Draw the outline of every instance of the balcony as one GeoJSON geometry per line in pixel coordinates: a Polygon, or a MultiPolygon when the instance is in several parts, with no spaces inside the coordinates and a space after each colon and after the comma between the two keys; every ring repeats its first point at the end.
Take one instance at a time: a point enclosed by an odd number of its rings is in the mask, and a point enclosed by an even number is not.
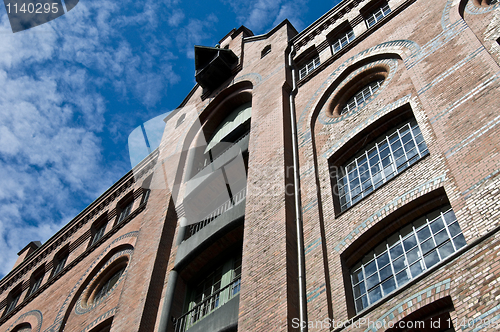
{"type": "Polygon", "coordinates": [[[229,210],[241,203],[245,201],[246,197],[246,188],[237,193],[223,204],[209,214],[199,222],[195,224],[189,225],[184,240],[188,239],[209,224],[215,219],[229,210]]]}
{"type": "Polygon", "coordinates": [[[175,320],[174,327],[174,332],[182,332],[186,331],[193,332],[220,331],[236,325],[238,320],[239,306],[239,294],[241,281],[241,277],[236,278],[226,286],[204,299],[190,310],[175,320]]]}

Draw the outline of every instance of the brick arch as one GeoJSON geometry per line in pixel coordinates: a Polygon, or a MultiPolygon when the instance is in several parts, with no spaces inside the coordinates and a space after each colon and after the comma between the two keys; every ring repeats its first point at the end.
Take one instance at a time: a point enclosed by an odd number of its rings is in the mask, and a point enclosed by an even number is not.
{"type": "Polygon", "coordinates": [[[451,279],[446,279],[441,281],[407,297],[378,317],[375,321],[372,327],[367,328],[364,332],[376,332],[377,321],[382,327],[384,322],[386,323],[390,321],[394,323],[408,318],[418,311],[426,307],[428,308],[443,307],[450,307],[450,302],[452,306],[450,294],[451,279]]]}
{"type": "Polygon", "coordinates": [[[38,310],[33,310],[23,314],[8,328],[6,332],[16,331],[14,330],[20,325],[25,324],[29,324],[32,332],[39,332],[41,329],[42,324],[43,320],[43,316],[41,312],[38,310]]]}
{"type": "Polygon", "coordinates": [[[339,83],[352,72],[369,63],[385,59],[400,59],[406,64],[412,61],[420,50],[420,46],[415,42],[408,40],[397,40],[393,41],[385,42],[365,50],[344,61],[341,65],[336,68],[311,96],[305,107],[300,113],[298,120],[298,124],[299,146],[303,146],[310,141],[312,132],[314,131],[314,125],[319,113],[330,95],[339,83]]]}
{"type": "Polygon", "coordinates": [[[101,253],[89,266],[85,272],[71,290],[62,305],[58,311],[54,322],[51,326],[44,330],[44,332],[49,332],[62,331],[65,323],[71,311],[79,297],[79,295],[88,281],[93,276],[92,273],[97,273],[98,269],[103,266],[110,257],[115,253],[125,248],[133,248],[135,244],[139,231],[134,231],[125,234],[117,238],[104,249],[101,253]]]}

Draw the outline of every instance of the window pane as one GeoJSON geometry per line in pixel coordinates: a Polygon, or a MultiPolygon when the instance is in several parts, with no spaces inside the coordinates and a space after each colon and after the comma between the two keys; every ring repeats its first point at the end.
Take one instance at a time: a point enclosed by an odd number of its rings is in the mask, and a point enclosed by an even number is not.
{"type": "Polygon", "coordinates": [[[429,226],[425,226],[417,232],[417,235],[420,242],[422,242],[428,238],[430,237],[430,231],[428,227],[429,226]]]}
{"type": "Polygon", "coordinates": [[[415,246],[416,246],[416,239],[414,235],[412,235],[404,240],[403,239],[403,243],[405,250],[409,250],[415,246]]]}
{"type": "Polygon", "coordinates": [[[364,285],[364,283],[363,282],[358,285],[354,287],[354,295],[357,299],[359,297],[366,292],[364,285]]]}
{"type": "Polygon", "coordinates": [[[403,254],[403,249],[401,245],[402,244],[399,244],[390,249],[391,258],[394,259],[398,257],[403,254]]]}
{"type": "Polygon", "coordinates": [[[380,286],[377,286],[377,287],[370,291],[368,294],[370,302],[371,303],[373,303],[377,301],[382,298],[382,294],[380,288],[380,286]]]}
{"type": "Polygon", "coordinates": [[[389,262],[389,256],[387,252],[385,252],[385,253],[381,255],[377,258],[377,262],[379,267],[383,267],[387,265],[389,262]]]}
{"type": "Polygon", "coordinates": [[[421,261],[418,262],[410,266],[410,269],[412,277],[414,278],[423,272],[423,268],[421,264],[421,261]]]}
{"type": "Polygon", "coordinates": [[[434,251],[432,251],[426,256],[424,258],[425,263],[427,268],[429,268],[439,262],[439,257],[435,249],[434,251]]]}
{"type": "Polygon", "coordinates": [[[454,252],[454,249],[452,244],[449,240],[448,242],[438,249],[442,259],[444,259],[450,255],[454,252]]]}
{"type": "Polygon", "coordinates": [[[384,241],[380,243],[356,265],[351,274],[352,285],[357,305],[363,305],[360,299],[368,289],[368,297],[370,304],[379,299],[380,293],[384,296],[401,286],[427,269],[435,265],[443,259],[451,255],[455,250],[454,244],[461,246],[466,244],[457,222],[450,224],[450,229],[456,229],[457,236],[450,241],[447,229],[443,228],[432,237],[430,227],[431,223],[439,229],[437,221],[441,220],[442,211],[449,211],[449,206],[434,211],[411,222],[390,236],[384,241]],[[365,273],[371,273],[365,281],[361,280],[363,268],[365,273]],[[440,244],[436,249],[435,240],[440,244]]]}
{"type": "Polygon", "coordinates": [[[457,250],[461,248],[466,245],[466,242],[464,236],[461,234],[459,235],[453,239],[453,241],[457,250]]]}
{"type": "Polygon", "coordinates": [[[411,264],[417,260],[419,259],[420,255],[419,248],[417,247],[407,253],[407,255],[408,263],[411,264]]]}
{"type": "Polygon", "coordinates": [[[380,278],[382,281],[386,279],[390,276],[392,275],[392,270],[390,265],[388,265],[380,271],[380,278]]]}
{"type": "Polygon", "coordinates": [[[393,277],[392,277],[383,283],[382,284],[382,288],[384,292],[384,295],[386,295],[390,293],[396,289],[396,286],[395,281],[393,277]]]}
{"type": "Polygon", "coordinates": [[[437,246],[438,246],[443,243],[447,240],[449,239],[448,234],[446,230],[443,230],[441,231],[435,235],[435,241],[437,246]]]}

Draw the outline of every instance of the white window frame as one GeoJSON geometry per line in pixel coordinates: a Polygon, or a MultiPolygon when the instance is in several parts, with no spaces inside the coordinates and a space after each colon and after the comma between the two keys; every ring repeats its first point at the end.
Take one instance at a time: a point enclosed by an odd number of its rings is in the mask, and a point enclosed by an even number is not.
{"type": "Polygon", "coordinates": [[[403,125],[392,129],[385,135],[379,138],[373,143],[365,147],[363,152],[340,168],[337,177],[337,186],[340,210],[342,212],[359,201],[366,196],[425,156],[429,153],[427,146],[419,127],[415,119],[410,119],[403,125]]]}
{"type": "Polygon", "coordinates": [[[378,79],[378,80],[371,82],[358,91],[353,96],[349,98],[341,110],[340,115],[347,113],[350,111],[355,109],[361,105],[376,93],[376,91],[380,88],[384,81],[384,79],[378,79]]]}
{"type": "Polygon", "coordinates": [[[322,63],[320,61],[319,55],[317,55],[311,60],[302,67],[299,71],[299,80],[305,77],[322,63]]]}
{"type": "Polygon", "coordinates": [[[350,271],[351,286],[354,298],[356,313],[360,312],[382,299],[443,260],[466,245],[466,241],[451,206],[448,205],[439,209],[430,212],[416,219],[388,237],[360,260],[350,271]]]}
{"type": "Polygon", "coordinates": [[[342,34],[331,44],[333,54],[337,53],[339,51],[355,39],[354,31],[352,29],[342,34]]]}
{"type": "Polygon", "coordinates": [[[365,20],[366,23],[368,28],[372,27],[374,25],[386,16],[391,12],[391,10],[388,4],[389,3],[384,3],[383,5],[376,10],[371,13],[365,20]]]}
{"type": "Polygon", "coordinates": [[[121,211],[118,219],[117,224],[121,223],[122,221],[128,217],[131,213],[132,207],[134,202],[133,200],[125,206],[121,211]]]}
{"type": "Polygon", "coordinates": [[[36,292],[39,288],[42,282],[44,277],[44,273],[40,273],[42,274],[37,275],[37,277],[35,277],[34,282],[29,291],[28,296],[29,296],[36,292]]]}

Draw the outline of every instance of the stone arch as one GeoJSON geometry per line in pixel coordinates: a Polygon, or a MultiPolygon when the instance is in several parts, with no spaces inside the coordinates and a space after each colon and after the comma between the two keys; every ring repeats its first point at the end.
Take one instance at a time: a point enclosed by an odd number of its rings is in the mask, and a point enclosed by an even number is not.
{"type": "Polygon", "coordinates": [[[64,324],[67,320],[71,311],[79,297],[85,286],[89,281],[107,261],[110,258],[116,253],[121,250],[128,249],[133,249],[139,232],[138,231],[134,231],[125,234],[117,238],[104,249],[101,253],[89,266],[85,272],[71,290],[57,313],[54,323],[50,327],[45,330],[45,332],[54,331],[62,331],[64,324]]]}
{"type": "Polygon", "coordinates": [[[16,329],[20,327],[30,327],[32,332],[39,332],[41,329],[43,318],[41,311],[37,310],[33,310],[23,314],[8,328],[6,332],[11,332],[17,331],[16,329]]]}

